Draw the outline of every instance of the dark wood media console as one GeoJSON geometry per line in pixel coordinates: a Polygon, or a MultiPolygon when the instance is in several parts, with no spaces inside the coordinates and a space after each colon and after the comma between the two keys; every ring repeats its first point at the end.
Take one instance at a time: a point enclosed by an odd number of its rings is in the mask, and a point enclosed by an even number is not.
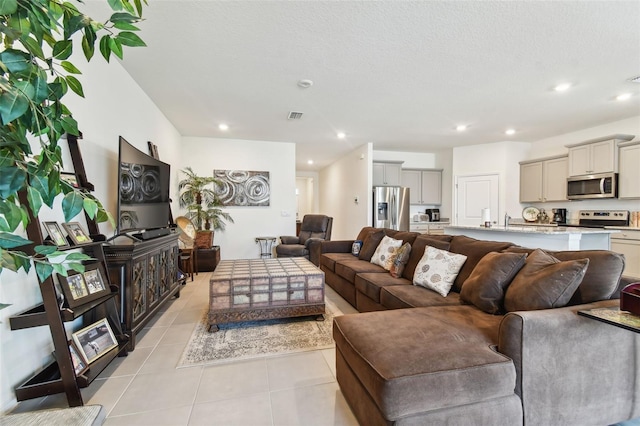
{"type": "Polygon", "coordinates": [[[172,234],[145,241],[135,241],[126,237],[119,237],[109,244],[105,244],[104,251],[111,284],[119,287],[119,310],[123,331],[130,335],[129,350],[135,350],[136,335],[172,296],[179,297],[181,286],[178,276],[178,234],[172,234]]]}

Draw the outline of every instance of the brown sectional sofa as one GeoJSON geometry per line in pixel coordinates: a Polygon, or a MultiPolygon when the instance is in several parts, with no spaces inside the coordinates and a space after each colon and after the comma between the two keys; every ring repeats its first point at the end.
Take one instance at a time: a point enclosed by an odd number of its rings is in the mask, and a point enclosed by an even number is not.
{"type": "Polygon", "coordinates": [[[360,423],[364,425],[417,425],[436,424],[459,425],[570,425],[606,424],[640,416],[640,376],[637,369],[640,340],[635,333],[577,315],[577,310],[617,306],[620,288],[632,281],[620,276],[625,264],[623,256],[607,251],[551,252],[560,261],[588,258],[589,263],[581,283],[566,307],[492,315],[460,300],[460,290],[480,260],[490,252],[528,253],[533,250],[507,243],[477,240],[463,236],[438,236],[364,227],[356,239],[365,241],[359,258],[351,254],[352,241],[330,241],[319,244],[317,255],[327,283],[362,313],[337,317],[334,324],[338,384],[360,423]],[[446,298],[423,287],[412,285],[415,269],[427,245],[468,256],[446,298]],[[367,238],[380,239],[384,235],[412,244],[411,254],[401,277],[395,279],[383,268],[368,261],[376,242],[367,238]]]}

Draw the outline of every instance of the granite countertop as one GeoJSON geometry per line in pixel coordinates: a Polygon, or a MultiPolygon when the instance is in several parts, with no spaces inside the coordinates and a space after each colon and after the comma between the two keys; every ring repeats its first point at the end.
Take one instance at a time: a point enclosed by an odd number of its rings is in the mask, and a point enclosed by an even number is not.
{"type": "Polygon", "coordinates": [[[411,221],[410,224],[450,224],[450,221],[448,220],[446,221],[411,221]]]}
{"type": "Polygon", "coordinates": [[[457,226],[449,226],[450,228],[465,229],[470,229],[491,232],[503,232],[526,233],[549,234],[557,235],[560,234],[610,234],[620,232],[618,229],[593,228],[565,227],[563,226],[547,226],[543,225],[539,226],[535,226],[509,225],[508,227],[502,226],[493,226],[488,228],[477,226],[457,226]]]}

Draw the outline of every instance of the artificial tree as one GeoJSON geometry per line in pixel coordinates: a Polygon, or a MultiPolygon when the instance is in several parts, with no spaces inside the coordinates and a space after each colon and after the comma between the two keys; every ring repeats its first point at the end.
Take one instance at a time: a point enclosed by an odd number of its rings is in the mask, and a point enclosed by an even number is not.
{"type": "Polygon", "coordinates": [[[88,192],[75,188],[59,178],[62,167],[62,151],[58,143],[65,133],[78,136],[78,125],[71,112],[61,101],[69,90],[80,96],[84,96],[82,84],[76,76],[82,72],[69,60],[73,51],[81,47],[87,62],[93,58],[96,45],[107,63],[112,55],[123,58],[123,46],[144,46],[145,44],[135,32],[140,30],[135,24],[141,20],[143,6],[140,0],[106,0],[113,12],[107,20],[99,22],[84,14],[73,3],[57,0],[0,0],[0,40],[4,49],[0,54],[0,182],[0,270],[29,271],[33,262],[40,279],[45,279],[54,271],[65,276],[68,268],[83,272],[82,260],[86,258],[77,253],[61,252],[53,246],[38,246],[31,248],[32,241],[23,238],[21,230],[29,223],[29,212],[35,218],[43,205],[51,206],[58,195],[63,194],[62,207],[66,222],[84,210],[90,218],[98,222],[113,221],[100,202],[88,192]],[[39,141],[40,152],[32,152],[30,141],[39,141]]]}

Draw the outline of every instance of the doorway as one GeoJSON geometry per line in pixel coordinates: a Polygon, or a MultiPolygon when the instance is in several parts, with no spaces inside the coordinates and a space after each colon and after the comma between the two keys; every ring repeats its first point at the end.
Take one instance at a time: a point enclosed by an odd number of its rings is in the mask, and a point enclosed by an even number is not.
{"type": "Polygon", "coordinates": [[[455,176],[455,204],[454,211],[455,225],[464,226],[478,226],[483,224],[482,215],[482,209],[490,208],[490,217],[492,224],[499,224],[499,182],[500,178],[499,174],[481,174],[483,175],[455,176]]]}

